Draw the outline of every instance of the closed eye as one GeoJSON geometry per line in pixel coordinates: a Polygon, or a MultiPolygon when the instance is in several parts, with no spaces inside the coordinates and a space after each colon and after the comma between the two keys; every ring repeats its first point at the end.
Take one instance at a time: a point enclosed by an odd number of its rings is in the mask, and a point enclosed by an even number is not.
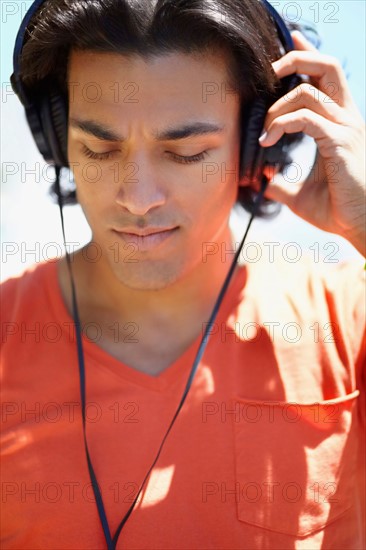
{"type": "MultiPolygon", "coordinates": [[[[178,163],[187,164],[196,163],[202,161],[207,155],[209,151],[204,151],[198,154],[190,156],[186,156],[178,155],[172,152],[168,152],[171,157],[178,163]]],[[[88,158],[96,160],[106,160],[110,159],[113,154],[118,151],[110,151],[103,153],[99,153],[92,151],[84,145],[82,149],[82,153],[88,158]]]]}
{"type": "Polygon", "coordinates": [[[103,153],[98,153],[91,151],[88,147],[84,146],[83,145],[82,152],[86,157],[98,160],[108,160],[115,151],[111,151],[103,153]]]}
{"type": "Polygon", "coordinates": [[[207,155],[209,153],[206,151],[204,151],[200,153],[192,156],[184,156],[178,155],[174,153],[170,153],[170,154],[173,158],[175,160],[180,163],[187,164],[199,162],[203,160],[207,155]]]}

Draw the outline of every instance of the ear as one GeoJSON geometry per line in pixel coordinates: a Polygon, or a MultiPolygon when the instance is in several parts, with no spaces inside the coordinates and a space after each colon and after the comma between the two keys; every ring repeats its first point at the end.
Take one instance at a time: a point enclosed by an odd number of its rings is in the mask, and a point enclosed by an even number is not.
{"type": "MultiPolygon", "coordinates": [[[[260,190],[260,186],[259,182],[249,180],[248,177],[244,176],[239,180],[239,187],[250,187],[256,191],[257,192],[261,191],[260,190]]],[[[278,165],[267,165],[269,164],[265,165],[263,169],[263,173],[267,178],[269,182],[270,183],[273,179],[274,176],[279,172],[278,167],[278,165]]]]}
{"type": "Polygon", "coordinates": [[[279,172],[278,167],[278,165],[265,165],[264,169],[263,170],[264,175],[266,176],[269,182],[270,183],[273,179],[275,175],[279,172]]]}

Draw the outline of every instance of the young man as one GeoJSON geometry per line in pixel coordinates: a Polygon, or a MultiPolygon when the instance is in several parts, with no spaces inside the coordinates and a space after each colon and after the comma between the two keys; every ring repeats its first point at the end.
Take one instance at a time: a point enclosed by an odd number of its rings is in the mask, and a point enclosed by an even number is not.
{"type": "MultiPolygon", "coordinates": [[[[179,39],[196,20],[178,6],[172,38],[143,53],[137,38],[142,29],[154,29],[148,3],[93,2],[84,11],[81,0],[69,5],[61,1],[45,7],[28,42],[40,51],[27,75],[35,79],[47,68],[62,87],[65,76],[68,93],[68,161],[73,170],[78,200],[92,229],[93,241],[71,257],[81,326],[96,329],[97,338],[83,337],[86,380],[86,439],[112,538],[127,513],[157,453],[179,403],[205,327],[231,263],[233,239],[227,222],[238,193],[238,170],[240,147],[240,109],[245,93],[216,94],[203,102],[204,83],[230,84],[234,48],[215,40],[205,49],[186,51],[179,39]],[[93,103],[85,92],[91,83],[98,83],[101,96],[93,103]],[[203,179],[204,161],[226,168],[203,179]],[[104,49],[99,45],[107,28],[109,43],[104,49]],[[118,9],[125,25],[113,26],[118,9]],[[51,52],[65,64],[50,64],[51,52]],[[130,85],[136,102],[125,99],[130,85]]],[[[362,486],[364,408],[363,269],[350,263],[325,274],[307,262],[290,264],[277,261],[237,267],[188,395],[140,497],[115,544],[116,548],[362,548],[364,497],[362,486]]],[[[3,349],[3,548],[82,549],[107,548],[92,488],[84,446],[71,288],[65,259],[40,265],[3,284],[5,335],[3,349]]],[[[318,147],[317,166],[307,180],[294,187],[274,176],[265,197],[288,205],[295,213],[316,226],[343,236],[364,254],[364,123],[351,97],[343,71],[335,59],[318,53],[298,32],[293,34],[296,49],[271,65],[278,79],[295,72],[310,76],[311,82],[275,102],[267,114],[261,147],[271,146],[285,133],[304,132],[314,138],[318,147]],[[326,93],[331,83],[335,91],[330,100],[326,93]],[[319,89],[316,102],[311,87],[319,89]]],[[[242,14],[242,2],[225,3],[228,20],[241,13],[240,28],[250,37],[263,7],[254,0],[242,14]]],[[[269,56],[256,81],[247,65],[247,98],[262,80],[270,88],[269,56]]],[[[256,30],[267,48],[272,29],[262,20],[256,30]]],[[[31,56],[24,52],[24,72],[31,56]]],[[[257,70],[262,56],[258,47],[257,70]]]]}

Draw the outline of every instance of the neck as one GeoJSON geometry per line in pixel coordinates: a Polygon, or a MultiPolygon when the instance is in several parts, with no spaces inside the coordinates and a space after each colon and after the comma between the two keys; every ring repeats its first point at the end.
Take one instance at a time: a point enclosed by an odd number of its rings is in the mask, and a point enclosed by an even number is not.
{"type": "MultiPolygon", "coordinates": [[[[97,343],[124,363],[151,374],[156,374],[171,364],[198,336],[202,336],[233,259],[233,254],[227,254],[223,259],[220,253],[211,256],[207,262],[202,262],[179,280],[159,290],[138,290],[127,287],[118,280],[109,267],[101,262],[94,264],[85,264],[81,250],[73,258],[73,268],[81,323],[98,323],[103,332],[103,338],[97,343]],[[121,341],[137,341],[139,346],[120,346],[121,341]],[[133,333],[133,340],[125,337],[133,333]],[[118,327],[118,339],[115,338],[118,327]]],[[[66,262],[60,261],[59,278],[63,296],[68,309],[72,311],[71,297],[66,262]]],[[[234,249],[233,240],[228,228],[225,242],[227,251],[234,249]]]]}

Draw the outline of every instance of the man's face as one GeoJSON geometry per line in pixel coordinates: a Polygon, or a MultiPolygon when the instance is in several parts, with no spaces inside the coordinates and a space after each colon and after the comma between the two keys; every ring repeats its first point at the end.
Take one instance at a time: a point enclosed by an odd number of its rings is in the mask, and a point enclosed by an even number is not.
{"type": "Polygon", "coordinates": [[[140,57],[108,53],[72,52],[69,67],[69,118],[68,153],[76,184],[78,198],[92,231],[93,239],[101,252],[100,261],[126,286],[135,289],[162,289],[183,278],[209,260],[205,255],[211,243],[228,243],[228,222],[230,211],[237,197],[240,135],[239,120],[240,98],[229,87],[224,55],[196,56],[174,53],[147,61],[140,57]],[[147,234],[159,231],[153,236],[147,234]]]}

